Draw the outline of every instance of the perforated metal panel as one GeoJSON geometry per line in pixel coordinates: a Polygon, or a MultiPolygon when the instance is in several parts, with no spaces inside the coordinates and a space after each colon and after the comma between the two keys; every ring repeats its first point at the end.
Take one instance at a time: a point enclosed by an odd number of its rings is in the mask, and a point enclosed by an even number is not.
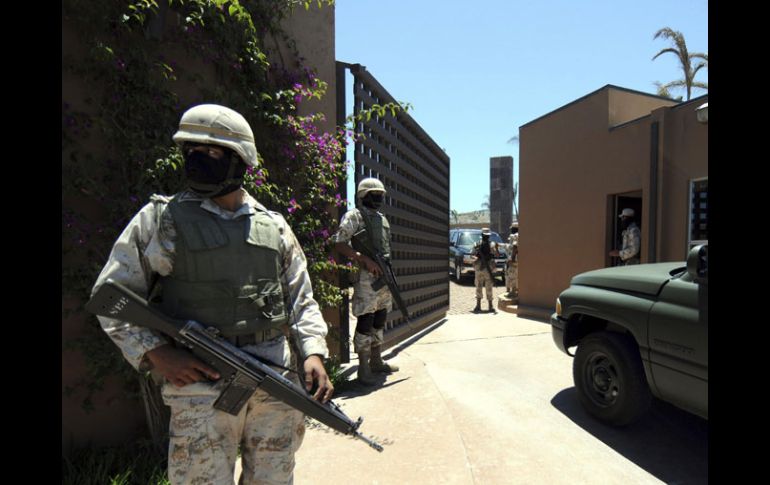
{"type": "MultiPolygon", "coordinates": [[[[355,146],[355,184],[365,177],[375,177],[382,181],[388,191],[382,211],[390,221],[392,264],[401,293],[411,317],[412,329],[406,328],[401,313],[396,307],[389,313],[386,325],[386,345],[390,345],[444,317],[449,305],[448,254],[450,158],[408,114],[399,110],[394,118],[389,111],[382,117],[373,114],[370,120],[357,123],[356,132],[364,135],[364,139],[357,139],[355,146]]],[[[354,77],[355,114],[376,104],[381,105],[396,101],[362,65],[347,65],[354,77]]]]}

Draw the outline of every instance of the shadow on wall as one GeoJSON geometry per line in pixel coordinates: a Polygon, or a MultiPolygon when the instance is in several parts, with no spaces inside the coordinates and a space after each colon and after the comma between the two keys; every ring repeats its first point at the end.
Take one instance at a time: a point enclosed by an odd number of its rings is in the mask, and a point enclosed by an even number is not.
{"type": "Polygon", "coordinates": [[[602,424],[589,415],[579,403],[576,389],[573,387],[559,392],[551,401],[552,405],[580,427],[646,471],[667,484],[708,484],[708,447],[709,425],[708,421],[686,412],[660,400],[654,399],[650,412],[639,421],[626,427],[618,428],[602,424]]]}

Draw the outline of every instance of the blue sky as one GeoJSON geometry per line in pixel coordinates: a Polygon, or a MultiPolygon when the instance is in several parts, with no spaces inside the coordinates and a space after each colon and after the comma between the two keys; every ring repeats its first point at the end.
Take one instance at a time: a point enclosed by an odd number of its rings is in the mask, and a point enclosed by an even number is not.
{"type": "MultiPolygon", "coordinates": [[[[501,0],[337,0],[335,9],[336,57],[339,61],[364,64],[395,99],[412,104],[410,114],[451,158],[450,207],[461,212],[479,210],[489,190],[489,157],[514,156],[514,181],[518,181],[518,145],[507,141],[518,133],[518,127],[608,84],[655,94],[654,81],[666,82],[683,78],[676,56],[667,53],[652,62],[653,55],[671,44],[652,35],[664,26],[683,32],[689,51],[708,53],[708,4],[706,0],[545,0],[535,1],[501,0]]],[[[701,70],[695,80],[708,82],[708,71],[701,70]]],[[[693,97],[706,93],[702,90],[693,90],[693,97]]]]}

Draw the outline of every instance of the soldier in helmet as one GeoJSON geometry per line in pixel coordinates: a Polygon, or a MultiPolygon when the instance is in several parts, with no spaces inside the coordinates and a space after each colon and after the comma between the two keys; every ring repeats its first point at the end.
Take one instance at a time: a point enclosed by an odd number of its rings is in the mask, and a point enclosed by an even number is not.
{"type": "Polygon", "coordinates": [[[359,182],[356,194],[358,207],[345,213],[340,223],[340,227],[333,237],[337,251],[359,265],[361,269],[358,280],[354,283],[354,293],[352,303],[352,310],[357,319],[353,342],[355,351],[359,357],[358,380],[366,386],[377,382],[373,373],[390,373],[398,371],[398,366],[384,362],[381,353],[384,340],[384,330],[387,314],[392,308],[391,294],[386,284],[378,290],[373,290],[372,285],[381,275],[380,267],[370,258],[354,250],[349,244],[353,235],[365,227],[371,238],[372,245],[380,251],[386,259],[390,259],[390,228],[387,218],[378,210],[383,206],[386,190],[381,181],[375,178],[365,178],[359,182]]]}
{"type": "Polygon", "coordinates": [[[613,250],[608,255],[612,257],[619,257],[621,261],[621,265],[631,265],[640,264],[641,231],[634,221],[635,214],[633,209],[624,208],[619,216],[621,220],[622,236],[622,246],[620,250],[613,250]]]}
{"type": "MultiPolygon", "coordinates": [[[[156,195],[139,211],[120,235],[94,287],[94,291],[110,278],[143,295],[172,317],[196,320],[217,328],[222,336],[245,351],[276,365],[276,369],[297,382],[296,374],[287,374],[293,360],[287,337],[291,333],[300,351],[307,390],[317,383],[314,399],[327,402],[334,391],[321,359],[329,355],[326,343],[327,326],[313,297],[304,254],[289,226],[280,214],[268,210],[241,187],[247,168],[259,166],[252,129],[242,115],[221,105],[197,105],[184,113],[173,139],[182,148],[187,189],[171,197],[156,195]]],[[[162,397],[171,410],[168,473],[170,483],[232,483],[235,463],[240,449],[243,464],[242,483],[290,483],[293,479],[294,455],[304,437],[304,415],[259,389],[236,417],[213,408],[221,390],[216,371],[161,334],[150,329],[99,316],[102,327],[133,367],[140,371],[152,370],[162,381],[162,397]]]]}
{"type": "Polygon", "coordinates": [[[513,222],[510,227],[510,234],[508,238],[508,244],[509,248],[508,257],[506,261],[506,290],[509,296],[514,297],[518,296],[518,222],[513,222]]]}
{"type": "Polygon", "coordinates": [[[474,262],[474,266],[477,304],[472,312],[477,313],[481,311],[482,288],[485,288],[489,312],[496,313],[493,304],[493,287],[494,277],[493,272],[495,265],[494,257],[499,257],[499,252],[495,243],[490,242],[491,233],[489,228],[482,228],[482,237],[480,241],[476,243],[472,251],[472,255],[476,258],[474,262]]]}

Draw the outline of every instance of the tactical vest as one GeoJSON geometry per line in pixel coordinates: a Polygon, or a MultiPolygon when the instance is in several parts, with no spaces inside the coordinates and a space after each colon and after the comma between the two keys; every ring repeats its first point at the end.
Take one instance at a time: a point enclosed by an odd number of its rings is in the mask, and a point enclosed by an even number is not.
{"type": "Polygon", "coordinates": [[[370,235],[372,244],[386,259],[390,260],[390,228],[389,223],[385,217],[374,211],[367,211],[359,209],[361,215],[368,232],[370,235]]]}
{"type": "Polygon", "coordinates": [[[232,220],[225,220],[200,208],[200,202],[179,202],[176,197],[168,204],[177,230],[176,253],[173,271],[169,276],[161,278],[162,290],[162,309],[176,318],[191,319],[217,328],[225,336],[250,334],[281,326],[288,321],[283,292],[280,281],[281,264],[280,257],[280,233],[277,225],[266,212],[258,210],[256,214],[248,214],[232,220]]]}

